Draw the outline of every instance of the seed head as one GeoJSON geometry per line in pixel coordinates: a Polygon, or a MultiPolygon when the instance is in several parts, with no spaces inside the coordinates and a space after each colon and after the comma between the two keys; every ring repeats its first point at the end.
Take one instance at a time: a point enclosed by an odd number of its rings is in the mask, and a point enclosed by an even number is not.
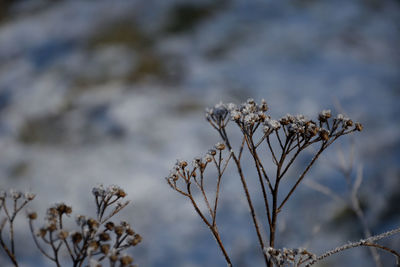
{"type": "Polygon", "coordinates": [[[59,203],[61,204],[57,204],[56,207],[58,214],[70,214],[72,212],[72,208],[63,203],[59,203]]]}
{"type": "Polygon", "coordinates": [[[73,243],[75,244],[79,243],[82,239],[83,238],[81,233],[77,232],[76,232],[72,234],[71,237],[73,243]]]}
{"type": "Polygon", "coordinates": [[[326,141],[329,140],[329,131],[325,129],[321,128],[319,132],[319,136],[320,136],[322,140],[326,141]]]}
{"type": "Polygon", "coordinates": [[[129,227],[129,228],[126,229],[126,233],[129,235],[131,235],[131,236],[135,234],[134,230],[133,229],[129,227]]]}
{"type": "Polygon", "coordinates": [[[349,119],[345,121],[345,125],[346,127],[350,127],[353,126],[353,121],[350,119],[349,119]]]}
{"type": "Polygon", "coordinates": [[[115,195],[120,198],[124,198],[126,195],[125,191],[122,189],[120,187],[115,195]]]}
{"type": "Polygon", "coordinates": [[[177,161],[176,165],[183,169],[189,164],[185,161],[183,160],[177,160],[177,161]]]}
{"type": "Polygon", "coordinates": [[[133,258],[127,255],[125,255],[121,257],[120,260],[121,266],[127,266],[133,262],[133,258]]]}
{"type": "Polygon", "coordinates": [[[21,199],[22,193],[13,189],[11,189],[10,192],[10,196],[15,200],[19,199],[20,197],[21,199]]]}
{"type": "Polygon", "coordinates": [[[29,214],[28,212],[28,217],[30,220],[34,220],[37,219],[37,213],[35,212],[30,212],[29,214]]]}
{"type": "Polygon", "coordinates": [[[219,144],[218,142],[215,146],[216,149],[221,151],[225,149],[225,144],[219,142],[219,144]]]}
{"type": "Polygon", "coordinates": [[[268,110],[268,106],[265,100],[263,99],[262,98],[260,107],[263,112],[266,112],[268,110]]]}
{"type": "Polygon", "coordinates": [[[355,122],[355,128],[356,130],[361,132],[363,129],[363,128],[362,124],[357,122],[356,124],[355,122]]]}
{"type": "Polygon", "coordinates": [[[212,155],[210,156],[215,156],[216,154],[216,150],[214,149],[210,149],[208,152],[208,154],[212,155]]]}
{"type": "Polygon", "coordinates": [[[135,246],[141,242],[142,241],[142,237],[138,234],[135,234],[133,239],[131,239],[129,243],[133,246],[135,246]]]}
{"type": "Polygon", "coordinates": [[[32,201],[35,197],[36,195],[32,193],[25,193],[24,196],[25,199],[29,201],[32,201]]]}
{"type": "Polygon", "coordinates": [[[99,234],[99,239],[102,241],[106,241],[110,240],[110,235],[107,233],[103,232],[99,234]]]}
{"type": "Polygon", "coordinates": [[[96,222],[98,221],[92,218],[91,218],[87,220],[87,224],[91,229],[96,228],[98,228],[99,224],[100,223],[96,222]]]}
{"type": "Polygon", "coordinates": [[[204,158],[205,161],[209,163],[210,161],[211,163],[213,159],[211,155],[207,154],[206,155],[204,158]]]}
{"type": "Polygon", "coordinates": [[[329,119],[331,116],[331,110],[323,110],[319,115],[319,120],[322,122],[326,122],[328,118],[329,119]]]}
{"type": "Polygon", "coordinates": [[[124,227],[120,226],[115,226],[114,229],[114,231],[117,236],[121,236],[122,235],[124,231],[124,227]]]}
{"type": "Polygon", "coordinates": [[[69,235],[68,231],[62,230],[60,230],[58,234],[58,236],[61,240],[65,240],[68,236],[69,235]]]}

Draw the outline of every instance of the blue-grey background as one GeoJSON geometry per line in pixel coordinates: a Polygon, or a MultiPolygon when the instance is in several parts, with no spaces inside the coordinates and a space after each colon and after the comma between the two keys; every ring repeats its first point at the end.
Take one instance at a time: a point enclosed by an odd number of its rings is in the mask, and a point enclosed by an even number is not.
{"type": "MultiPolygon", "coordinates": [[[[329,149],[307,178],[327,186],[339,194],[345,195],[345,180],[337,169],[338,150],[347,157],[355,146],[355,166],[363,166],[364,179],[359,193],[372,231],[378,233],[399,226],[400,172],[399,168],[400,152],[400,2],[396,0],[280,0],[217,0],[77,1],[1,1],[0,19],[0,187],[34,192],[38,194],[30,208],[38,211],[41,219],[48,204],[62,201],[72,205],[76,213],[90,212],[93,208],[91,188],[98,184],[118,184],[126,190],[132,203],[122,214],[144,238],[142,244],[133,250],[136,262],[142,267],[165,266],[224,266],[224,261],[213,239],[188,202],[169,188],[164,179],[177,158],[191,160],[194,156],[202,155],[219,139],[204,119],[204,109],[220,101],[240,103],[251,97],[257,100],[266,99],[272,116],[278,118],[288,113],[316,116],[321,109],[329,108],[335,113],[344,113],[365,126],[364,131],[329,149]]],[[[305,246],[317,254],[348,241],[361,238],[359,224],[345,206],[303,185],[280,217],[279,247],[305,246]]],[[[262,264],[237,175],[226,177],[221,199],[220,228],[236,266],[258,266],[262,264]]],[[[17,255],[25,266],[51,266],[36,251],[30,239],[26,222],[22,218],[17,224],[17,242],[24,245],[17,255]]],[[[324,262],[321,266],[373,266],[368,250],[356,249],[324,262]]],[[[383,242],[396,249],[400,249],[399,237],[383,242]]],[[[382,254],[386,266],[392,266],[394,259],[382,254]]],[[[1,266],[7,262],[4,254],[0,254],[1,266]]],[[[303,167],[301,160],[295,167],[303,167]]]]}

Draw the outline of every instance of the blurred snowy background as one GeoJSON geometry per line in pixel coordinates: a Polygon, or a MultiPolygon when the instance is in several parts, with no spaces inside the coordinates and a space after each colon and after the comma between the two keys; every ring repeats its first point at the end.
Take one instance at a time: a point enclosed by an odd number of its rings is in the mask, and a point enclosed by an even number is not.
{"type": "MultiPolygon", "coordinates": [[[[220,101],[240,103],[251,97],[257,100],[267,99],[272,117],[301,113],[314,118],[322,109],[329,108],[335,113],[342,112],[365,125],[365,131],[328,150],[308,177],[330,187],[340,194],[345,187],[344,179],[331,163],[337,161],[337,148],[341,147],[346,156],[353,140],[356,148],[356,164],[364,165],[364,181],[359,192],[372,232],[377,233],[399,226],[400,218],[400,2],[396,0],[280,0],[184,0],[108,1],[5,0],[0,3],[0,187],[36,192],[37,197],[30,207],[38,211],[41,219],[48,204],[62,201],[72,205],[75,214],[93,209],[91,188],[99,184],[118,184],[126,190],[133,203],[122,214],[145,239],[134,251],[135,260],[141,267],[170,266],[224,266],[224,261],[213,239],[188,202],[169,188],[164,179],[177,158],[192,160],[193,156],[202,155],[219,139],[204,119],[204,109],[220,101]]],[[[302,185],[297,197],[290,201],[288,210],[282,213],[278,245],[289,247],[307,246],[316,253],[361,237],[361,229],[352,212],[325,196],[302,185]]],[[[261,260],[246,206],[241,199],[242,192],[236,176],[225,178],[226,187],[222,194],[220,223],[225,225],[223,236],[237,266],[259,266],[261,260]]],[[[25,247],[16,254],[26,266],[50,266],[36,251],[28,235],[26,221],[20,220],[17,243],[23,240],[25,247]]],[[[367,249],[356,249],[324,262],[323,266],[373,266],[367,249]]],[[[400,250],[399,237],[384,242],[400,250]]],[[[382,255],[386,266],[392,266],[393,258],[382,255]]],[[[1,267],[8,261],[0,254],[1,267]]]]}

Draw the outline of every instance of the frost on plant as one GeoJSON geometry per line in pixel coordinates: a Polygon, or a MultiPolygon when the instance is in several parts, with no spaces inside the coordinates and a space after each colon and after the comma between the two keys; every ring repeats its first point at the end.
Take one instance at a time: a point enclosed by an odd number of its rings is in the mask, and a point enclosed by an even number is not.
{"type": "Polygon", "coordinates": [[[191,167],[186,161],[178,161],[166,179],[171,188],[189,199],[197,213],[208,227],[215,239],[228,265],[232,266],[232,260],[224,245],[223,239],[218,228],[217,217],[218,203],[220,196],[222,178],[228,165],[232,163],[237,172],[250,213],[249,218],[252,222],[257,239],[259,251],[263,256],[266,266],[288,266],[289,262],[292,266],[298,266],[316,261],[317,257],[305,250],[297,249],[292,250],[275,248],[276,240],[276,232],[279,214],[323,151],[337,140],[343,136],[363,129],[362,125],[341,114],[333,116],[331,110],[324,110],[313,120],[301,115],[293,115],[289,114],[277,119],[267,115],[268,105],[264,99],[258,105],[253,99],[249,99],[241,105],[219,103],[212,108],[206,110],[206,119],[218,133],[221,139],[205,156],[195,158],[191,167]],[[288,177],[288,171],[301,153],[311,146],[315,151],[312,158],[304,168],[297,174],[295,179],[288,177]],[[256,177],[250,177],[244,173],[243,168],[244,161],[242,156],[245,149],[249,152],[250,158],[257,173],[256,177]],[[212,194],[205,189],[207,171],[209,167],[217,170],[215,180],[215,189],[212,194]],[[266,221],[260,221],[260,214],[256,213],[253,203],[255,199],[262,199],[266,221]],[[249,191],[247,183],[249,179],[257,179],[262,193],[257,195],[249,191]],[[241,135],[241,142],[232,142],[231,133],[235,128],[239,130],[241,135]],[[272,161],[273,168],[267,169],[266,159],[262,156],[261,151],[267,151],[272,161]],[[283,183],[289,184],[289,190],[285,191],[279,186],[283,183]],[[200,198],[196,197],[193,193],[194,188],[200,192],[200,198]],[[262,229],[267,229],[268,236],[263,235],[262,229]],[[199,208],[205,205],[206,210],[199,208]]]}
{"type": "MultiPolygon", "coordinates": [[[[36,246],[43,256],[58,266],[91,266],[95,267],[102,266],[134,266],[132,257],[126,254],[126,250],[141,243],[142,237],[134,231],[128,222],[124,221],[118,223],[111,221],[112,217],[118,213],[130,203],[123,200],[127,193],[121,188],[114,185],[105,188],[101,185],[92,189],[96,207],[95,216],[77,215],[75,221],[76,227],[71,229],[66,223],[72,212],[72,207],[62,202],[53,205],[47,209],[43,225],[37,229],[33,225],[38,216],[36,212],[31,211],[27,212],[27,216],[32,237],[36,246]]],[[[23,193],[11,190],[10,193],[0,192],[0,215],[3,210],[6,216],[1,222],[0,231],[0,244],[14,266],[19,266],[16,254],[16,249],[21,249],[21,245],[16,246],[14,240],[14,221],[17,215],[28,203],[34,199],[35,195],[30,193],[23,193]],[[2,234],[7,224],[10,238],[8,245],[2,234]],[[12,201],[11,208],[7,205],[8,199],[12,201]]]]}

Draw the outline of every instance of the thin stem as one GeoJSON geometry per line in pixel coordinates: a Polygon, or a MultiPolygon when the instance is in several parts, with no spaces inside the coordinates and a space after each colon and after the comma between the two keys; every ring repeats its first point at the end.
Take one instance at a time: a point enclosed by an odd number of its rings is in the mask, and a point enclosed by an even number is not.
{"type": "Polygon", "coordinates": [[[223,254],[228,265],[228,266],[232,266],[231,260],[230,259],[224,247],[218,232],[216,231],[216,227],[213,227],[205,217],[201,211],[200,210],[192,196],[191,192],[190,183],[188,183],[187,186],[187,190],[189,199],[190,199],[195,210],[201,218],[205,224],[206,224],[213,234],[223,254]]]}
{"type": "MultiPolygon", "coordinates": [[[[236,157],[234,153],[232,153],[232,157],[235,162],[242,184],[248,204],[253,222],[256,232],[261,250],[264,256],[264,257],[266,264],[269,264],[269,261],[267,257],[263,251],[264,247],[264,243],[260,230],[258,223],[257,218],[255,211],[245,179],[241,166],[239,159],[236,157]]],[[[233,151],[226,133],[225,129],[221,129],[219,132],[222,138],[225,142],[227,146],[230,151],[233,151]]]]}
{"type": "Polygon", "coordinates": [[[295,184],[289,192],[278,208],[278,211],[280,211],[285,204],[293,193],[297,187],[303,179],[314,163],[318,158],[322,152],[327,146],[323,145],[325,144],[324,142],[321,146],[320,150],[317,153],[300,176],[295,184]]]}
{"type": "Polygon", "coordinates": [[[18,263],[16,259],[14,254],[9,250],[2,237],[2,231],[0,231],[0,243],[6,253],[14,265],[18,267],[18,263]]]}
{"type": "MultiPolygon", "coordinates": [[[[370,246],[370,244],[381,239],[391,236],[400,232],[400,228],[398,228],[393,230],[377,235],[371,237],[357,242],[349,243],[326,252],[323,254],[319,256],[314,260],[309,263],[306,267],[310,266],[321,260],[345,250],[361,246],[370,246]]],[[[387,251],[392,253],[391,249],[384,249],[387,251]]],[[[378,247],[374,245],[374,247],[380,248],[384,246],[382,246],[378,247]]],[[[397,251],[394,255],[398,256],[398,255],[397,251]]]]}
{"type": "MultiPolygon", "coordinates": [[[[213,213],[212,216],[212,226],[215,227],[216,227],[216,213],[218,204],[220,185],[222,175],[221,166],[222,157],[221,154],[222,154],[220,150],[219,152],[218,165],[216,162],[214,157],[214,162],[216,163],[218,172],[217,185],[215,196],[213,213]]],[[[229,158],[228,159],[229,161],[229,158]]]]}
{"type": "Polygon", "coordinates": [[[58,255],[58,248],[55,246],[53,238],[53,233],[51,230],[49,234],[50,240],[50,244],[53,250],[54,256],[54,262],[56,263],[57,267],[60,267],[61,266],[59,262],[58,255]]]}
{"type": "Polygon", "coordinates": [[[279,142],[279,144],[282,150],[284,149],[284,145],[283,147],[281,139],[277,130],[276,129],[275,133],[279,142]]]}
{"type": "MultiPolygon", "coordinates": [[[[268,146],[270,150],[273,157],[273,161],[275,165],[278,165],[278,161],[277,160],[273,149],[270,143],[270,140],[268,135],[266,138],[268,146]]],[[[283,146],[281,144],[281,146],[283,150],[283,146]]]]}
{"type": "MultiPolygon", "coordinates": [[[[255,165],[256,165],[257,172],[259,179],[260,184],[262,191],[264,201],[264,205],[266,209],[266,214],[270,231],[271,231],[271,226],[272,224],[269,206],[268,199],[264,183],[260,169],[261,167],[261,163],[259,158],[254,144],[252,138],[248,138],[247,143],[248,147],[253,157],[255,165]]],[[[267,181],[270,185],[269,180],[267,176],[267,181]]]]}

